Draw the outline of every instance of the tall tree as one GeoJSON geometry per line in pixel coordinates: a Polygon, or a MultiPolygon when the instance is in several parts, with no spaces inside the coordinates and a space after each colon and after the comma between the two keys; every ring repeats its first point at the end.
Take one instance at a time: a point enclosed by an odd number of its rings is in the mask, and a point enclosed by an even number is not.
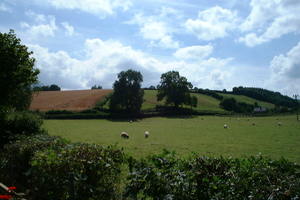
{"type": "Polygon", "coordinates": [[[37,82],[38,78],[39,70],[34,68],[35,59],[31,56],[33,52],[29,51],[27,47],[21,44],[21,40],[17,38],[13,30],[10,30],[9,33],[0,33],[0,91],[1,95],[0,102],[0,107],[3,108],[22,110],[26,109],[30,106],[32,92],[31,87],[32,84],[37,82]]]}
{"type": "Polygon", "coordinates": [[[110,109],[113,110],[125,110],[129,112],[137,113],[140,112],[141,107],[143,102],[143,98],[144,92],[141,88],[141,82],[143,81],[143,77],[141,73],[140,72],[129,69],[130,70],[120,72],[118,75],[118,78],[114,83],[113,87],[114,91],[111,97],[110,104],[110,109]]]}
{"type": "Polygon", "coordinates": [[[158,90],[157,99],[159,101],[163,100],[165,97],[166,101],[166,104],[173,104],[177,109],[179,105],[185,104],[189,106],[191,97],[190,96],[190,90],[193,87],[191,83],[187,81],[187,79],[179,74],[179,72],[175,71],[169,71],[169,72],[162,74],[160,83],[157,87],[158,90]]]}

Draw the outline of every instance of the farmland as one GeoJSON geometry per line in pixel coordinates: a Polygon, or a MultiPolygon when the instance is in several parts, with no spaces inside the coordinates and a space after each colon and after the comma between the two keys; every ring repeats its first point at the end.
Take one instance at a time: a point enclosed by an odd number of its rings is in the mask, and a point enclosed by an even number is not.
{"type": "Polygon", "coordinates": [[[42,111],[55,110],[66,110],[79,111],[92,108],[99,101],[107,95],[113,91],[111,90],[74,90],[72,91],[43,91],[35,93],[33,97],[32,102],[30,106],[30,110],[38,110],[42,111]]]}
{"type": "Polygon", "coordinates": [[[58,135],[68,139],[74,142],[82,142],[95,143],[105,145],[117,144],[119,147],[123,147],[126,152],[136,157],[142,157],[154,153],[161,152],[163,148],[176,151],[179,155],[186,156],[193,152],[211,156],[220,155],[237,157],[255,155],[261,153],[272,158],[279,158],[283,156],[293,161],[300,163],[300,123],[296,121],[294,116],[264,117],[251,118],[245,117],[227,117],[205,116],[199,116],[190,118],[184,117],[180,118],[148,118],[130,123],[126,120],[122,121],[98,120],[46,120],[44,126],[48,130],[51,135],[58,135]],[[131,138],[126,140],[119,137],[122,131],[128,132],[131,138]],[[150,132],[150,138],[145,139],[143,134],[145,130],[150,132]],[[224,123],[229,125],[228,129],[223,128],[224,123]],[[278,126],[279,120],[283,126],[278,126]],[[255,125],[251,125],[254,121],[255,125]]]}

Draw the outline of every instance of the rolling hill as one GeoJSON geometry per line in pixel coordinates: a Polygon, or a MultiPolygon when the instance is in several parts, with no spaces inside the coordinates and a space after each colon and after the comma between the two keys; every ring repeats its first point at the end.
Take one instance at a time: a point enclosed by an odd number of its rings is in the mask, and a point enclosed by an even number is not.
{"type": "MultiPolygon", "coordinates": [[[[74,90],[72,91],[48,91],[38,92],[34,94],[32,104],[31,102],[30,110],[37,110],[44,111],[55,110],[59,110],[80,111],[93,108],[96,104],[96,103],[100,101],[106,96],[112,92],[112,90],[74,90]]],[[[198,104],[195,110],[202,112],[227,112],[219,106],[220,101],[210,96],[204,94],[194,93],[192,95],[198,97],[198,104]]],[[[154,110],[157,105],[164,105],[164,101],[158,102],[156,98],[157,90],[145,90],[144,97],[144,102],[142,106],[142,110],[145,111],[154,110]]],[[[253,104],[256,102],[261,106],[268,108],[272,108],[275,106],[273,104],[258,100],[242,95],[228,94],[218,93],[226,98],[234,97],[238,102],[244,102],[249,104],[253,104]]],[[[108,102],[102,107],[108,108],[109,102],[108,102]]]]}

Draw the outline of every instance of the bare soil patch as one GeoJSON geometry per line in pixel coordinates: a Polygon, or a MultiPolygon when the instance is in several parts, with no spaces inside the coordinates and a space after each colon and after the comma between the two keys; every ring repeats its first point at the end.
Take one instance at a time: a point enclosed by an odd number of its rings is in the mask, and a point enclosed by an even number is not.
{"type": "Polygon", "coordinates": [[[32,102],[30,106],[30,110],[48,111],[51,110],[59,110],[80,111],[92,108],[96,103],[113,91],[111,90],[101,90],[95,89],[97,90],[83,90],[61,91],[46,91],[36,92],[33,96],[32,102]]]}

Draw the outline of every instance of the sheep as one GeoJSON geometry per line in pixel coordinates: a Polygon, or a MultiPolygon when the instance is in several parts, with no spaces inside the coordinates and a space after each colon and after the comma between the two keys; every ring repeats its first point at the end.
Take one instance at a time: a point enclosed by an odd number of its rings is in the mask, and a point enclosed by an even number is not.
{"type": "Polygon", "coordinates": [[[121,132],[120,136],[125,139],[129,139],[129,136],[127,132],[121,132]]]}
{"type": "Polygon", "coordinates": [[[224,128],[227,129],[228,127],[228,125],[226,124],[224,124],[224,128]]]}
{"type": "Polygon", "coordinates": [[[277,124],[278,126],[282,126],[282,122],[278,122],[277,124]]]}
{"type": "Polygon", "coordinates": [[[151,134],[147,131],[146,130],[144,134],[145,138],[148,138],[150,135],[151,134]]]}
{"type": "Polygon", "coordinates": [[[130,120],[129,123],[133,123],[133,120],[130,120]]]}

